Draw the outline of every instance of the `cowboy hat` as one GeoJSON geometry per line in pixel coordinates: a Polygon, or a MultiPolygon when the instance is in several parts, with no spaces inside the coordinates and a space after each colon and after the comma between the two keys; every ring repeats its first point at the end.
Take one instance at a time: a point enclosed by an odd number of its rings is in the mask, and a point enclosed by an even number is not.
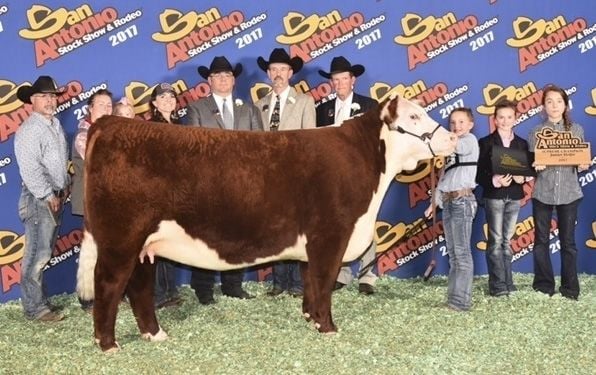
{"type": "Polygon", "coordinates": [[[263,71],[267,71],[271,63],[283,63],[289,65],[293,71],[293,73],[297,73],[301,69],[303,65],[303,60],[299,57],[295,57],[291,58],[286,51],[282,48],[276,48],[270,53],[269,61],[265,61],[263,57],[258,57],[257,61],[258,65],[263,71]]]}
{"type": "Polygon", "coordinates": [[[154,99],[158,96],[168,92],[173,94],[174,98],[175,97],[177,96],[175,91],[171,84],[167,83],[161,83],[157,85],[156,85],[152,91],[151,96],[152,99],[154,99]]]}
{"type": "Polygon", "coordinates": [[[330,79],[333,74],[344,72],[350,72],[356,77],[357,77],[364,73],[365,69],[363,65],[357,64],[352,66],[350,63],[344,56],[333,57],[331,64],[329,73],[327,73],[322,70],[318,71],[320,75],[326,78],[330,79]]]}
{"type": "Polygon", "coordinates": [[[23,102],[31,105],[31,96],[38,93],[46,93],[61,94],[65,92],[65,90],[60,90],[57,85],[53,78],[49,76],[39,76],[35,82],[31,85],[22,85],[17,91],[17,98],[23,102]]]}
{"type": "Polygon", "coordinates": [[[242,65],[238,62],[233,69],[230,62],[223,56],[215,56],[208,69],[206,66],[198,66],[198,72],[203,78],[207,79],[211,74],[219,72],[231,72],[235,78],[242,73],[242,65]]]}

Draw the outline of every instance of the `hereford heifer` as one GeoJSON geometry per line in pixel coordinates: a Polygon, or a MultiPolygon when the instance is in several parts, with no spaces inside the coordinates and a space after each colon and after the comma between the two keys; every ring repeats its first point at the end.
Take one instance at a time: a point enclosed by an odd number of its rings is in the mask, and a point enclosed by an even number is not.
{"type": "Polygon", "coordinates": [[[138,261],[147,254],[161,256],[184,264],[215,270],[227,270],[284,259],[300,260],[304,284],[303,313],[322,333],[337,331],[331,316],[331,293],[341,262],[355,259],[366,249],[372,240],[376,217],[384,195],[395,175],[403,169],[413,169],[419,160],[452,153],[455,146],[455,136],[430,119],[421,107],[397,96],[359,117],[346,121],[341,126],[306,130],[260,133],[176,126],[110,117],[102,118],[90,129],[85,167],[85,232],[78,272],[78,292],[83,299],[95,299],[94,312],[95,337],[103,351],[117,349],[114,330],[118,304],[123,293],[127,293],[142,336],[155,341],[168,338],[157,322],[153,304],[154,264],[138,261]]]}

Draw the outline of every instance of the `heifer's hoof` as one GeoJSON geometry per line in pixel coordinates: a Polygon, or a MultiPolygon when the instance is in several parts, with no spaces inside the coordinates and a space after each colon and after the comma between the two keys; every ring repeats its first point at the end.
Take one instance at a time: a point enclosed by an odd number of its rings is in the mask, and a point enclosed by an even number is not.
{"type": "Polygon", "coordinates": [[[116,341],[116,346],[103,351],[106,354],[113,354],[119,352],[121,349],[118,343],[116,341]]]}
{"type": "Polygon", "coordinates": [[[150,333],[142,333],[141,336],[144,339],[151,342],[159,342],[164,341],[168,339],[168,336],[166,332],[160,327],[159,326],[159,330],[154,336],[150,333]]]}
{"type": "Polygon", "coordinates": [[[303,312],[303,316],[307,322],[310,322],[312,319],[311,314],[307,312],[303,312]]]}
{"type": "Polygon", "coordinates": [[[337,331],[336,327],[332,324],[323,324],[315,323],[315,326],[320,333],[327,334],[335,334],[337,331]]]}
{"type": "Polygon", "coordinates": [[[115,353],[121,350],[121,348],[118,342],[116,341],[113,346],[105,346],[105,347],[100,344],[100,340],[96,338],[95,339],[95,343],[100,346],[101,350],[106,354],[110,354],[115,353]]]}

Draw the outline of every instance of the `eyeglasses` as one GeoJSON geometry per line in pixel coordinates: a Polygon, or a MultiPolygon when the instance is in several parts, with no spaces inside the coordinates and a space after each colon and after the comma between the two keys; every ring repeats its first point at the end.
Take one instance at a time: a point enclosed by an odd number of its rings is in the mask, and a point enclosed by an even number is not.
{"type": "Polygon", "coordinates": [[[46,99],[56,99],[57,97],[57,95],[53,93],[40,93],[32,95],[32,97],[46,99]]]}
{"type": "Polygon", "coordinates": [[[223,79],[227,79],[232,77],[234,75],[230,72],[217,72],[219,73],[214,73],[209,76],[212,78],[223,79]]]}

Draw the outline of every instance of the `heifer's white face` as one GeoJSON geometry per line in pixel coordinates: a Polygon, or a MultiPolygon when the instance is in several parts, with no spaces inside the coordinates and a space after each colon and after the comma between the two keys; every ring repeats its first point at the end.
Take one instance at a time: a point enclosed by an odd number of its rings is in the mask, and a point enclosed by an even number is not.
{"type": "MultiPolygon", "coordinates": [[[[404,169],[414,169],[418,161],[431,158],[435,156],[447,156],[454,152],[457,140],[457,136],[442,127],[427,114],[423,108],[415,103],[400,97],[396,97],[387,102],[381,113],[381,118],[387,126],[383,128],[381,136],[386,142],[389,158],[398,157],[401,161],[397,173],[404,169]]],[[[388,160],[389,164],[395,161],[388,160]]]]}
{"type": "Polygon", "coordinates": [[[381,119],[387,125],[382,127],[381,137],[385,142],[386,171],[381,174],[378,187],[375,191],[365,214],[358,218],[346,250],[343,260],[348,261],[353,260],[367,248],[373,236],[373,230],[381,203],[386,191],[396,174],[404,170],[414,169],[420,160],[433,158],[433,154],[446,156],[452,153],[455,149],[457,138],[454,134],[441,127],[427,115],[423,108],[416,104],[405,99],[397,97],[387,102],[381,113],[381,119]]]}

